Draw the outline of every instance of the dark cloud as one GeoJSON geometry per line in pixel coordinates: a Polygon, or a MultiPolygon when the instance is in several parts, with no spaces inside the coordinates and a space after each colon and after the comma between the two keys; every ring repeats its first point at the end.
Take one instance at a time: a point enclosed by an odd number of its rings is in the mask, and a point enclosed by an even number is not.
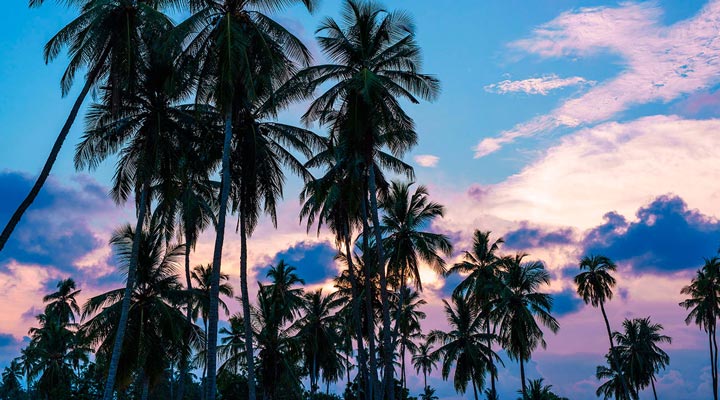
{"type": "Polygon", "coordinates": [[[504,235],[505,246],[512,249],[522,249],[544,247],[554,245],[560,245],[573,243],[573,231],[570,227],[558,230],[546,231],[538,227],[532,227],[526,223],[522,223],[520,228],[504,235]]]}
{"type": "Polygon", "coordinates": [[[443,298],[448,299],[452,296],[452,294],[455,289],[465,278],[459,274],[454,273],[444,278],[443,282],[443,286],[440,290],[440,293],[443,298]]]}
{"type": "MultiPolygon", "coordinates": [[[[86,222],[88,216],[113,209],[113,205],[109,199],[104,188],[86,176],[80,176],[74,179],[73,185],[63,185],[50,178],[40,192],[37,198],[18,225],[0,256],[0,267],[11,259],[21,263],[49,265],[69,273],[76,272],[73,263],[81,257],[104,244],[102,240],[96,238],[86,222]]],[[[3,190],[3,196],[0,196],[0,223],[4,224],[30,189],[34,179],[17,172],[0,172],[0,186],[3,190]]]]}
{"type": "Polygon", "coordinates": [[[605,223],[590,231],[584,241],[584,254],[603,254],[618,262],[629,262],[635,271],[660,271],[671,272],[698,267],[704,257],[716,254],[720,237],[720,223],[716,220],[688,208],[685,202],[677,196],[668,195],[659,197],[648,205],[639,209],[636,215],[637,221],[629,222],[622,216],[614,212],[604,215],[605,223]]]}
{"type": "Polygon", "coordinates": [[[577,295],[574,289],[567,289],[561,292],[553,294],[553,303],[552,312],[555,317],[562,317],[577,312],[583,307],[584,303],[582,299],[577,295]]]}
{"type": "MultiPolygon", "coordinates": [[[[316,284],[324,281],[337,275],[337,271],[334,265],[334,258],[337,252],[335,248],[326,242],[321,242],[317,243],[303,241],[295,244],[287,249],[277,253],[270,262],[271,265],[276,265],[282,260],[291,265],[297,268],[297,274],[301,278],[308,284],[316,284]]],[[[258,269],[258,279],[265,280],[265,277],[271,266],[266,264],[258,269]]]]}

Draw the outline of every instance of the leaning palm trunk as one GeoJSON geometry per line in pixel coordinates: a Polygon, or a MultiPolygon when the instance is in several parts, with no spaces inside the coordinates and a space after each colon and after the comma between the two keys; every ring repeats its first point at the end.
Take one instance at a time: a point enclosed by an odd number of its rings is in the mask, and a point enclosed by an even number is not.
{"type": "Polygon", "coordinates": [[[527,398],[526,382],[524,365],[524,361],[522,356],[519,357],[520,366],[521,378],[522,396],[523,400],[526,400],[527,398]]]}
{"type": "MultiPolygon", "coordinates": [[[[493,359],[492,357],[489,357],[489,362],[491,378],[491,390],[493,395],[497,395],[496,388],[496,371],[493,359]]],[[[486,320],[486,332],[488,336],[487,343],[488,349],[492,350],[492,342],[490,326],[490,320],[489,316],[486,320]]]]}
{"type": "MultiPolygon", "coordinates": [[[[350,234],[346,231],[345,238],[345,247],[348,263],[348,271],[351,285],[352,307],[352,316],[357,342],[359,369],[359,381],[360,385],[368,394],[370,391],[367,370],[367,361],[364,347],[360,314],[360,303],[358,283],[355,274],[350,243],[350,234]]],[[[348,372],[348,385],[349,383],[349,368],[347,368],[348,372]]]]}
{"type": "MultiPolygon", "coordinates": [[[[222,160],[220,203],[218,222],[216,229],[216,238],[213,257],[213,264],[210,291],[207,337],[207,359],[206,400],[215,400],[216,394],[216,376],[217,356],[216,349],[219,312],[219,289],[222,255],[227,207],[230,189],[230,150],[232,135],[232,113],[228,111],[225,117],[225,127],[222,160]]],[[[250,400],[256,400],[252,396],[250,400]]]]}
{"type": "Polygon", "coordinates": [[[713,340],[712,365],[714,371],[713,384],[713,392],[714,400],[718,400],[718,348],[716,334],[717,325],[716,322],[713,322],[711,334],[713,340]]]}
{"type": "Polygon", "coordinates": [[[247,258],[247,241],[245,217],[243,205],[240,206],[240,233],[241,245],[240,268],[241,293],[245,335],[245,343],[247,366],[247,373],[249,397],[250,400],[255,400],[256,395],[255,380],[255,372],[253,352],[253,333],[251,323],[250,303],[247,272],[248,263],[247,258]]]}
{"type": "Polygon", "coordinates": [[[632,398],[630,394],[624,374],[622,371],[622,367],[619,361],[616,353],[608,318],[605,311],[603,302],[600,300],[600,306],[606,327],[607,332],[610,343],[610,349],[612,358],[613,368],[618,374],[620,378],[625,394],[628,399],[632,398]]]}
{"type": "Polygon", "coordinates": [[[383,320],[382,335],[384,363],[384,374],[382,383],[385,395],[388,400],[394,400],[393,380],[394,376],[393,353],[391,338],[390,323],[389,298],[388,293],[384,262],[384,250],[382,246],[382,237],[379,228],[380,226],[379,219],[374,166],[370,162],[369,165],[368,187],[370,196],[371,214],[373,222],[377,254],[378,259],[377,263],[380,281],[380,289],[382,308],[382,316],[383,320]]]}
{"type": "Polygon", "coordinates": [[[66,138],[89,91],[95,83],[101,70],[105,60],[109,53],[109,48],[106,48],[96,66],[87,77],[86,81],[73,106],[55,142],[39,176],[28,194],[13,214],[0,235],[0,251],[1,253],[10,236],[26,211],[34,201],[48,177],[66,138]]]}
{"type": "Polygon", "coordinates": [[[135,283],[141,237],[146,215],[150,182],[146,178],[141,193],[138,214],[138,218],[134,234],[126,285],[122,302],[120,319],[118,324],[108,371],[108,374],[104,389],[103,400],[112,400],[114,391],[115,379],[117,374],[123,342],[127,325],[132,294],[135,283]]]}

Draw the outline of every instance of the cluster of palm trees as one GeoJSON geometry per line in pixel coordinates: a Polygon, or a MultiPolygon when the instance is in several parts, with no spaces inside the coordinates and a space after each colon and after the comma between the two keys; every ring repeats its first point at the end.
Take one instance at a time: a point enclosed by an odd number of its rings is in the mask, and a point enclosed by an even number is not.
{"type": "MultiPolygon", "coordinates": [[[[304,215],[318,222],[331,224],[339,243],[346,243],[360,229],[366,250],[363,254],[369,282],[378,279],[382,327],[378,349],[383,359],[368,361],[385,372],[380,382],[364,377],[362,385],[368,396],[394,397],[392,347],[397,334],[391,325],[388,262],[393,255],[386,251],[380,223],[379,202],[388,189],[387,172],[413,175],[412,168],[400,159],[418,140],[412,120],[402,108],[401,101],[433,100],[439,92],[438,80],[421,72],[421,53],[414,36],[414,25],[407,13],[386,11],[379,4],[358,0],[345,2],[340,23],[328,17],[318,29],[318,42],[330,63],[313,66],[309,50],[298,38],[270,16],[296,1],[276,0],[76,0],[58,2],[78,10],[78,16],[51,38],[45,48],[46,62],[67,51],[70,60],[61,82],[63,94],[68,93],[79,71],[86,70],[85,83],[37,181],[0,236],[0,251],[43,185],[87,94],[95,87],[99,99],[87,112],[85,133],[76,148],[75,164],[78,169],[93,169],[110,157],[118,159],[110,195],[120,205],[134,197],[138,217],[127,257],[127,284],[115,309],[118,322],[103,350],[108,356],[103,400],[111,399],[122,374],[119,368],[126,356],[128,330],[133,295],[139,283],[138,267],[143,232],[159,230],[168,242],[173,236],[182,236],[185,247],[185,281],[191,289],[189,255],[201,231],[212,226],[216,233],[209,287],[206,339],[207,400],[216,399],[217,348],[222,254],[227,214],[237,214],[241,246],[240,297],[243,309],[249,398],[256,399],[253,335],[248,285],[247,242],[264,213],[275,223],[275,206],[282,195],[286,170],[299,174],[306,182],[304,215]],[[328,129],[328,136],[319,136],[309,130],[275,122],[278,113],[292,103],[306,98],[312,101],[302,120],[328,129]],[[191,15],[177,24],[167,14],[179,9],[191,15]],[[324,175],[316,180],[309,170],[320,170],[324,175]]],[[[359,298],[356,276],[351,272],[351,291],[359,298]]],[[[29,0],[30,7],[43,5],[43,0],[29,0]]],[[[302,0],[311,12],[315,1],[302,0]]],[[[192,319],[188,303],[186,321],[192,319]]],[[[187,370],[187,362],[181,362],[180,369],[187,370]]]]}

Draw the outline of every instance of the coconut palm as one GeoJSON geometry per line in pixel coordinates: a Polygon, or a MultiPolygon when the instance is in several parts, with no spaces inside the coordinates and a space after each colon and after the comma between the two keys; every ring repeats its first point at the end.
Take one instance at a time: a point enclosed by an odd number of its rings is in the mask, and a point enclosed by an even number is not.
{"type": "MultiPolygon", "coordinates": [[[[266,15],[265,11],[277,11],[292,2],[281,0],[251,0],[247,1],[227,0],[196,2],[195,13],[177,28],[178,36],[188,41],[188,56],[197,68],[199,85],[198,98],[207,103],[214,103],[223,117],[224,123],[222,147],[220,200],[213,260],[213,278],[208,336],[210,346],[208,350],[208,377],[207,400],[215,400],[216,378],[217,304],[223,240],[231,181],[231,156],[233,139],[238,129],[253,130],[257,112],[251,105],[269,97],[278,82],[290,76],[295,70],[298,63],[307,64],[311,55],[304,45],[286,29],[266,15]]],[[[248,366],[249,398],[255,400],[255,390],[249,298],[247,287],[247,264],[241,248],[241,289],[246,335],[248,366]]],[[[302,0],[308,8],[312,8],[312,0],[302,0]]],[[[248,231],[248,227],[242,226],[241,239],[248,231]]],[[[247,220],[241,216],[241,223],[246,224],[247,220]]],[[[242,210],[249,208],[243,204],[242,210]]]]}
{"type": "Polygon", "coordinates": [[[333,294],[323,296],[321,288],[311,293],[305,294],[304,301],[302,305],[302,317],[295,322],[292,327],[301,343],[305,368],[310,372],[310,393],[315,393],[318,387],[318,381],[321,370],[324,377],[333,376],[337,366],[341,364],[342,357],[338,352],[341,340],[339,336],[338,328],[339,320],[335,311],[343,304],[343,299],[333,294]]]}
{"type": "Polygon", "coordinates": [[[412,360],[416,373],[422,372],[424,380],[424,387],[427,388],[427,375],[436,367],[438,360],[437,354],[432,351],[432,344],[428,339],[419,345],[417,350],[413,356],[412,360]]]}
{"type": "MultiPolygon", "coordinates": [[[[183,245],[167,245],[162,235],[162,228],[153,224],[138,235],[127,225],[114,232],[111,244],[124,274],[128,272],[133,247],[138,247],[137,280],[131,293],[131,304],[127,327],[128,339],[124,341],[117,382],[120,388],[126,388],[133,380],[133,371],[142,371],[143,398],[158,383],[176,355],[190,352],[185,347],[201,348],[203,341],[202,333],[198,327],[187,325],[185,316],[180,307],[188,302],[186,297],[192,295],[179,284],[177,270],[183,257],[183,245]],[[139,246],[135,246],[133,242],[139,236],[139,246]]],[[[92,297],[83,307],[83,331],[97,348],[98,356],[109,357],[114,347],[115,337],[121,329],[117,322],[121,319],[125,289],[120,288],[92,297]]]]}
{"type": "Polygon", "coordinates": [[[47,303],[45,311],[46,315],[51,315],[61,321],[68,322],[75,322],[75,314],[80,314],[80,309],[77,303],[76,297],[81,291],[76,289],[76,285],[72,277],[64,280],[59,281],[57,285],[58,291],[50,294],[43,297],[43,302],[47,303]]]}
{"type": "Polygon", "coordinates": [[[420,400],[439,400],[439,397],[435,395],[436,390],[426,385],[423,392],[420,396],[420,400]]]}
{"type": "MultiPolygon", "coordinates": [[[[551,391],[553,385],[543,385],[544,378],[534,380],[530,380],[528,386],[528,391],[527,396],[519,398],[518,400],[568,400],[560,397],[551,391]]],[[[523,393],[519,392],[521,394],[523,393]]]]}
{"type": "MultiPolygon", "coordinates": [[[[132,89],[128,86],[136,82],[135,75],[144,47],[141,38],[144,32],[155,30],[169,22],[157,8],[174,2],[174,0],[153,0],[154,7],[141,7],[142,0],[113,0],[109,1],[69,0],[61,3],[78,7],[80,15],[59,31],[45,46],[44,53],[45,62],[49,63],[58,57],[63,49],[68,49],[69,63],[61,80],[62,96],[68,95],[78,71],[86,68],[85,84],[78,95],[68,116],[35,183],[26,197],[13,214],[0,235],[0,252],[23,215],[32,204],[48,177],[65,140],[88,93],[94,86],[103,86],[112,92],[113,106],[117,110],[125,93],[132,89]]],[[[31,7],[42,5],[43,0],[28,0],[31,7]]]]}
{"type": "Polygon", "coordinates": [[[222,363],[219,369],[219,373],[225,371],[235,373],[239,373],[245,366],[246,357],[245,352],[245,343],[244,322],[241,315],[239,313],[232,315],[229,319],[230,328],[221,327],[219,331],[221,335],[221,345],[218,346],[218,355],[222,361],[222,363]]]}
{"type": "Polygon", "coordinates": [[[2,377],[2,381],[0,384],[0,399],[18,399],[22,398],[23,391],[20,382],[23,375],[23,369],[22,364],[19,360],[15,359],[11,360],[10,364],[3,369],[1,377],[2,377]]]}
{"type": "Polygon", "coordinates": [[[623,370],[627,371],[628,380],[636,393],[650,385],[653,390],[653,394],[656,400],[657,395],[654,383],[655,379],[655,373],[665,368],[670,362],[669,355],[657,345],[672,342],[670,337],[660,333],[663,329],[662,325],[652,323],[649,317],[645,318],[635,318],[631,320],[626,319],[623,323],[624,332],[614,332],[613,336],[617,344],[617,350],[624,366],[623,370]]]}
{"type": "MultiPolygon", "coordinates": [[[[194,284],[192,289],[190,290],[193,294],[192,319],[202,318],[205,329],[207,329],[210,301],[210,288],[212,276],[212,264],[205,265],[198,265],[194,267],[191,275],[191,279],[194,284]]],[[[232,298],[234,294],[234,290],[229,281],[229,274],[221,273],[220,278],[220,286],[219,291],[221,295],[232,298]]],[[[226,316],[230,314],[226,303],[220,298],[218,304],[223,310],[226,316]]]]}
{"type": "Polygon", "coordinates": [[[550,276],[540,261],[524,262],[525,254],[518,254],[513,257],[504,258],[504,267],[501,273],[502,287],[498,294],[492,317],[497,323],[499,330],[498,334],[500,342],[510,358],[519,361],[523,396],[527,395],[524,363],[530,360],[533,351],[539,346],[546,348],[544,334],[538,322],[555,334],[559,329],[559,323],[551,314],[553,300],[551,295],[539,291],[541,285],[549,284],[550,276]]]}
{"type": "MultiPolygon", "coordinates": [[[[412,120],[404,111],[398,101],[401,97],[417,104],[418,98],[433,99],[440,89],[437,80],[420,72],[420,51],[415,39],[413,23],[405,12],[386,12],[380,5],[372,2],[349,0],[342,6],[342,25],[332,19],[325,20],[318,29],[320,47],[333,63],[310,67],[302,71],[280,91],[298,92],[297,87],[308,97],[317,89],[328,84],[329,89],[314,100],[303,117],[306,122],[317,121],[321,124],[331,124],[338,135],[338,146],[344,154],[356,153],[363,164],[362,169],[367,185],[363,185],[369,196],[369,214],[375,227],[380,226],[377,197],[378,170],[374,167],[376,162],[386,168],[410,174],[412,170],[393,157],[380,156],[379,150],[387,147],[394,156],[400,156],[417,142],[412,120]]],[[[390,400],[394,397],[391,383],[393,378],[390,319],[384,255],[380,230],[375,229],[375,239],[383,304],[383,340],[385,359],[384,387],[390,400]]]]}
{"type": "MultiPolygon", "coordinates": [[[[398,335],[397,339],[400,347],[399,354],[401,360],[400,377],[401,388],[405,390],[406,381],[405,366],[406,350],[413,354],[419,349],[414,340],[422,338],[421,320],[426,318],[426,314],[418,309],[428,303],[420,297],[419,293],[407,287],[401,287],[398,302],[394,307],[399,309],[394,311],[397,318],[396,323],[398,327],[398,335]]],[[[397,344],[392,347],[396,348],[397,344]]]]}
{"type": "Polygon", "coordinates": [[[708,334],[708,339],[710,350],[710,359],[714,400],[718,400],[718,350],[716,334],[717,324],[717,319],[720,314],[720,257],[706,258],[703,267],[697,271],[696,275],[688,286],[683,287],[680,293],[690,296],[679,305],[690,312],[684,321],[688,325],[694,323],[708,334]]]}
{"type": "MultiPolygon", "coordinates": [[[[494,241],[490,240],[491,231],[475,230],[473,237],[472,251],[465,251],[462,261],[453,265],[448,271],[447,275],[455,273],[463,273],[467,275],[464,279],[456,288],[455,292],[468,294],[480,309],[484,320],[485,331],[488,335],[488,347],[492,347],[491,332],[492,325],[491,321],[492,305],[502,284],[499,278],[499,273],[502,266],[502,258],[498,256],[497,251],[504,242],[503,238],[499,238],[494,241]]],[[[496,369],[492,360],[490,360],[491,393],[496,394],[496,369]]]]}
{"type": "MultiPolygon", "coordinates": [[[[611,300],[613,295],[612,290],[616,283],[612,273],[616,271],[617,267],[613,261],[607,257],[600,255],[591,255],[582,258],[579,265],[581,271],[574,279],[576,285],[578,294],[586,304],[590,304],[594,307],[600,307],[603,316],[610,345],[610,355],[615,358],[618,354],[614,349],[614,344],[610,326],[604,306],[605,302],[611,300]]],[[[614,360],[614,364],[611,363],[611,367],[614,365],[618,372],[618,377],[626,392],[625,396],[630,397],[629,389],[620,365],[619,360],[614,360]]]]}
{"type": "Polygon", "coordinates": [[[460,393],[465,393],[469,381],[472,385],[475,399],[478,400],[478,392],[484,384],[484,374],[487,369],[491,359],[499,360],[499,358],[487,344],[487,334],[482,332],[482,319],[478,311],[467,298],[456,293],[451,296],[451,303],[443,300],[446,315],[451,331],[447,332],[432,330],[428,337],[428,344],[439,343],[440,347],[432,353],[432,357],[442,359],[442,376],[446,381],[454,365],[455,366],[453,382],[455,390],[460,393]]]}
{"type": "MultiPolygon", "coordinates": [[[[618,372],[617,368],[605,366],[598,366],[596,372],[596,378],[600,380],[602,379],[606,379],[606,381],[600,385],[596,391],[598,397],[602,396],[606,400],[610,399],[621,400],[637,400],[638,396],[633,386],[629,386],[627,391],[620,378],[622,376],[624,376],[624,372],[618,372]]],[[[615,362],[610,360],[614,357],[612,357],[608,354],[606,358],[608,365],[610,365],[615,362]]]]}

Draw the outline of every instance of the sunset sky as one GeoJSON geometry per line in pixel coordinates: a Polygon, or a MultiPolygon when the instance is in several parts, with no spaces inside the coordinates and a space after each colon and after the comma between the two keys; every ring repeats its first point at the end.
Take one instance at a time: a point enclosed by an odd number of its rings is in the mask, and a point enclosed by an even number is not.
{"type": "MultiPolygon", "coordinates": [[[[384,0],[388,8],[406,9],[415,17],[425,70],[442,81],[442,94],[436,102],[405,107],[416,122],[420,141],[404,159],[415,167],[417,182],[428,186],[432,199],[446,205],[446,216],[431,228],[451,237],[456,250],[451,263],[469,246],[474,229],[488,230],[507,241],[500,253],[526,252],[545,263],[554,278],[547,290],[555,295],[554,313],[561,323],[558,335],[547,332],[547,350],[538,350],[527,368],[530,379],[542,376],[560,395],[579,400],[596,398],[595,367],[603,363],[608,344],[600,311],[581,303],[572,281],[582,254],[604,254],[618,262],[616,297],[607,305],[611,326],[619,331],[623,318],[651,316],[674,341],[666,348],[671,357],[671,366],[658,376],[658,391],[667,399],[705,399],[711,394],[706,335],[695,326],[685,326],[680,291],[704,260],[720,248],[720,66],[720,1],[681,1],[619,2],[553,0],[533,1],[476,1],[384,0]]],[[[17,355],[43,306],[41,299],[61,278],[74,277],[86,298],[123,284],[107,243],[113,230],[134,219],[134,208],[115,206],[107,194],[115,163],[111,160],[95,171],[75,171],[71,157],[85,125],[78,118],[48,182],[0,255],[0,369],[17,355]]],[[[59,81],[66,64],[65,57],[45,66],[41,49],[50,37],[73,18],[73,12],[51,3],[39,9],[27,9],[24,0],[6,3],[0,30],[0,220],[2,226],[27,192],[40,169],[81,87],[78,81],[67,98],[61,98],[59,81]]],[[[263,279],[268,265],[282,258],[297,268],[310,287],[331,287],[330,279],[340,270],[333,263],[334,245],[327,233],[308,235],[298,220],[300,180],[289,175],[276,229],[265,219],[250,240],[251,282],[263,279]]],[[[322,62],[313,34],[323,16],[338,16],[339,1],[323,0],[316,15],[295,7],[277,18],[302,38],[322,62]]],[[[445,280],[427,269],[423,273],[427,315],[424,331],[446,327],[442,304],[459,280],[458,276],[445,280]]],[[[224,248],[223,269],[239,289],[239,240],[232,217],[224,248]]],[[[499,385],[501,398],[517,398],[519,367],[506,358],[499,385]]],[[[194,264],[210,263],[214,234],[206,231],[192,257],[194,264]]],[[[429,382],[443,399],[463,398],[435,372],[429,382]]],[[[282,121],[297,124],[305,105],[297,103],[281,116],[282,121]]],[[[423,377],[408,373],[411,395],[421,392],[423,377]]],[[[240,308],[236,300],[228,300],[234,313],[240,308]]]]}

